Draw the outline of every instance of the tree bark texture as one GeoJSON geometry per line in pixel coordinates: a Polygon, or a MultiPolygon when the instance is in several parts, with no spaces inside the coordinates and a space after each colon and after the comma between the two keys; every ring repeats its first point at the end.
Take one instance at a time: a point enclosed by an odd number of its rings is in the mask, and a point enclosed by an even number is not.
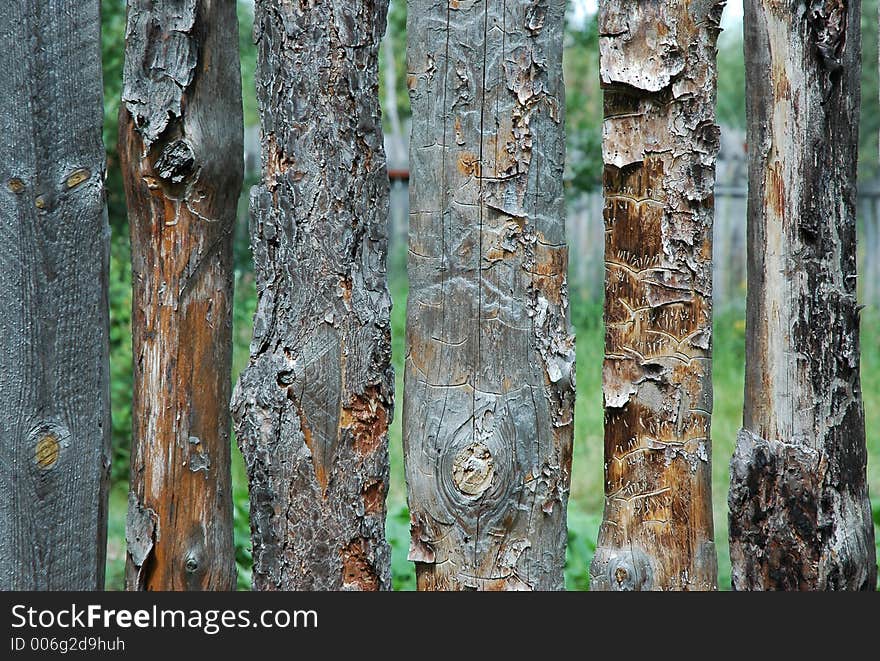
{"type": "Polygon", "coordinates": [[[730,537],[734,589],[874,589],[876,569],[871,512],[867,493],[865,429],[859,377],[860,356],[856,296],[856,170],[860,81],[860,2],[833,0],[798,3],[745,1],[745,41],[749,153],[747,346],[744,421],[731,464],[730,537]]]}
{"type": "Polygon", "coordinates": [[[408,5],[408,84],[412,105],[410,237],[404,418],[404,444],[411,524],[410,560],[415,561],[419,590],[562,590],[573,427],[575,345],[568,319],[567,260],[562,179],[564,159],[564,94],[561,63],[564,4],[561,0],[451,0],[447,3],[411,0],[408,5]]]}
{"type": "Polygon", "coordinates": [[[606,97],[603,143],[606,242],[604,402],[605,410],[605,513],[591,570],[591,590],[713,590],[717,581],[711,500],[710,427],[712,404],[711,367],[711,313],[713,189],[719,133],[714,114],[716,80],[715,47],[723,1],[662,2],[606,0],[600,4],[600,74],[606,97]]]}
{"type": "Polygon", "coordinates": [[[243,134],[236,3],[205,0],[129,0],[119,145],[129,209],[133,276],[133,335],[134,389],[130,494],[127,527],[127,588],[153,590],[229,590],[235,587],[230,464],[231,317],[233,286],[232,237],[243,174],[243,134]]]}
{"type": "Polygon", "coordinates": [[[103,98],[98,0],[24,0],[5,4],[0,19],[0,46],[5,62],[0,71],[0,273],[0,523],[0,590],[96,590],[104,586],[110,429],[107,296],[109,240],[104,191],[105,155],[102,140],[103,98]]]}
{"type": "Polygon", "coordinates": [[[256,0],[255,37],[258,47],[257,95],[261,114],[262,182],[251,191],[251,236],[259,296],[249,363],[233,395],[236,430],[249,473],[255,590],[390,589],[390,552],[384,526],[389,473],[387,431],[392,414],[393,376],[390,360],[390,301],[385,274],[388,185],[378,99],[378,50],[386,23],[387,0],[318,0],[299,4],[273,0],[256,0]]]}

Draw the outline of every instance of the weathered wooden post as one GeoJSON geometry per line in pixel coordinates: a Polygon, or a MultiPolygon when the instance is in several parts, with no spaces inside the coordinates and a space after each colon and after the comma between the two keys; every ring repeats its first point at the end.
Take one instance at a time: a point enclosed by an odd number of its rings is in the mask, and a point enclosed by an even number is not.
{"type": "Polygon", "coordinates": [[[860,82],[860,1],[789,3],[749,0],[744,3],[749,158],[747,343],[744,421],[731,464],[730,533],[733,586],[737,589],[875,589],[876,579],[874,535],[866,481],[866,445],[859,370],[860,355],[856,290],[856,175],[860,82]]]}
{"type": "Polygon", "coordinates": [[[129,0],[119,147],[127,198],[132,246],[134,399],[129,508],[126,532],[128,555],[126,583],[128,589],[167,590],[226,590],[235,588],[230,465],[231,316],[233,287],[232,236],[243,173],[241,85],[235,3],[204,0],[129,0]]]}
{"type": "Polygon", "coordinates": [[[600,71],[606,98],[603,144],[606,236],[606,276],[605,295],[606,353],[603,374],[605,417],[605,513],[591,570],[592,590],[715,590],[717,566],[713,535],[710,456],[712,293],[712,250],[713,188],[719,136],[714,109],[716,83],[715,48],[723,2],[719,0],[692,2],[640,2],[605,0],[600,3],[600,71]]]}
{"type": "Polygon", "coordinates": [[[563,0],[449,1],[410,0],[408,7],[408,82],[412,104],[410,239],[404,418],[404,443],[412,526],[409,558],[415,562],[420,590],[562,589],[566,541],[566,517],[573,432],[574,342],[568,322],[567,265],[562,179],[564,156],[564,95],[561,64],[564,4],[563,0]]]}
{"type": "Polygon", "coordinates": [[[254,589],[390,589],[390,549],[385,540],[385,498],[388,486],[387,428],[392,415],[393,377],[390,361],[390,303],[385,273],[388,185],[378,99],[378,49],[386,23],[387,0],[318,1],[303,6],[276,0],[255,1],[255,36],[259,49],[257,88],[262,130],[262,182],[251,191],[251,234],[259,298],[249,365],[242,374],[233,401],[237,435],[247,463],[250,486],[254,589]]]}
{"type": "Polygon", "coordinates": [[[106,538],[110,432],[107,293],[109,238],[104,191],[105,155],[102,140],[103,108],[99,0],[23,0],[5,4],[0,15],[0,49],[5,59],[0,71],[0,328],[0,544],[0,590],[93,590],[103,588],[106,538]]]}

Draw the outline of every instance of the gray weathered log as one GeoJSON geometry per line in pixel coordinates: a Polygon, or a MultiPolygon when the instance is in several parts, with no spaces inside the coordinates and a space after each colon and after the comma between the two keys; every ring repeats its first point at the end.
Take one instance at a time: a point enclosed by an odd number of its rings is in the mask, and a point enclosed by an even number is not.
{"type": "Polygon", "coordinates": [[[606,242],[604,402],[605,410],[605,512],[591,569],[591,590],[715,590],[718,564],[713,540],[710,427],[711,417],[712,249],[713,191],[719,135],[714,108],[716,81],[715,49],[723,1],[665,2],[600,1],[600,74],[605,93],[603,140],[606,242]]]}
{"type": "Polygon", "coordinates": [[[0,18],[0,51],[5,59],[0,71],[0,366],[0,574],[0,590],[96,590],[104,586],[110,432],[107,295],[109,236],[104,193],[105,155],[102,140],[103,101],[100,39],[99,0],[22,0],[4,3],[0,18]]]}
{"type": "Polygon", "coordinates": [[[856,176],[860,83],[860,2],[830,0],[799,3],[745,0],[745,42],[749,157],[747,342],[744,423],[731,464],[730,535],[733,585],[735,589],[874,589],[876,579],[874,536],[866,480],[866,445],[859,373],[860,354],[856,297],[856,176]]]}
{"type": "Polygon", "coordinates": [[[573,426],[574,342],[568,320],[567,261],[562,180],[564,159],[564,95],[561,64],[564,4],[563,0],[451,1],[410,0],[408,7],[408,83],[412,104],[410,245],[404,416],[404,442],[411,524],[410,560],[415,562],[419,590],[562,589],[573,426]]]}
{"type": "Polygon", "coordinates": [[[165,590],[230,590],[235,584],[230,458],[231,337],[233,285],[232,237],[243,174],[243,133],[236,2],[203,0],[129,0],[119,146],[129,212],[134,293],[132,304],[134,388],[129,509],[126,533],[128,547],[126,584],[128,589],[165,590]]]}
{"type": "Polygon", "coordinates": [[[262,182],[251,191],[251,237],[259,296],[249,365],[242,374],[232,401],[237,433],[249,474],[255,589],[390,589],[390,550],[385,538],[385,501],[389,478],[387,432],[392,413],[393,377],[390,361],[390,302],[385,273],[388,185],[378,99],[378,50],[386,22],[387,0],[316,0],[305,5],[273,0],[256,0],[254,35],[259,48],[257,86],[262,132],[262,182]]]}

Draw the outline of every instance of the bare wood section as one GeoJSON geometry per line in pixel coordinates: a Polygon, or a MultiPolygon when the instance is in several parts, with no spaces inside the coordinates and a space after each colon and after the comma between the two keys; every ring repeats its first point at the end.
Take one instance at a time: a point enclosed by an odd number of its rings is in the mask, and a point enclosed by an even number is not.
{"type": "Polygon", "coordinates": [[[378,49],[386,24],[387,0],[326,0],[300,4],[277,0],[256,0],[255,37],[259,50],[257,88],[262,130],[262,182],[251,191],[252,236],[259,299],[249,365],[242,375],[232,402],[238,438],[249,473],[255,590],[390,589],[390,550],[385,538],[385,498],[388,486],[387,428],[392,415],[393,377],[390,361],[390,302],[385,273],[388,185],[378,100],[378,49]]]}
{"type": "Polygon", "coordinates": [[[412,523],[409,559],[416,563],[419,590],[562,589],[573,425],[574,343],[568,322],[567,265],[562,179],[564,156],[564,102],[561,63],[564,3],[560,0],[450,0],[449,4],[412,0],[408,6],[408,83],[412,105],[410,236],[404,419],[405,458],[412,523]]]}
{"type": "Polygon", "coordinates": [[[0,49],[5,59],[0,71],[0,253],[0,527],[0,590],[95,590],[104,587],[110,431],[107,292],[109,237],[104,194],[105,156],[102,140],[103,104],[98,0],[22,0],[5,4],[0,15],[0,49]]]}
{"type": "Polygon", "coordinates": [[[605,416],[605,513],[591,570],[592,590],[713,590],[717,577],[711,504],[710,421],[712,406],[711,367],[711,275],[713,191],[719,132],[714,115],[716,77],[715,46],[723,2],[711,0],[692,2],[635,2],[610,0],[600,3],[600,72],[605,94],[605,116],[603,137],[606,271],[605,288],[606,352],[603,373],[605,416]]]}
{"type": "Polygon", "coordinates": [[[230,465],[230,418],[228,408],[231,387],[232,235],[243,174],[241,88],[235,3],[188,0],[157,3],[150,0],[129,0],[119,145],[128,205],[132,246],[134,398],[129,511],[127,525],[127,588],[153,590],[226,590],[235,588],[230,465]]]}
{"type": "Polygon", "coordinates": [[[867,491],[865,430],[859,373],[860,354],[856,294],[856,170],[859,120],[860,2],[820,1],[797,4],[748,0],[744,4],[750,187],[748,206],[748,273],[746,379],[744,423],[731,464],[730,535],[734,589],[875,589],[876,565],[873,526],[867,491]]]}

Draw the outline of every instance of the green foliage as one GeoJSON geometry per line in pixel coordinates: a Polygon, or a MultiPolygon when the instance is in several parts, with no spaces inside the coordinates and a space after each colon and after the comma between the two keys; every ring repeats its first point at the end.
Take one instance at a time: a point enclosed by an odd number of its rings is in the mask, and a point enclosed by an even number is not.
{"type": "MultiPolygon", "coordinates": [[[[102,0],[102,48],[104,107],[104,125],[103,136],[107,160],[107,176],[106,185],[109,223],[115,237],[124,237],[127,242],[128,229],[126,205],[117,151],[118,129],[118,114],[122,89],[122,72],[124,56],[125,16],[125,0],[102,0]]],[[[114,254],[118,257],[123,246],[119,245],[113,248],[114,254]]],[[[116,311],[111,292],[111,315],[116,311]]],[[[111,268],[111,276],[123,274],[118,269],[114,274],[111,268]]]]}
{"type": "Polygon", "coordinates": [[[104,141],[107,154],[107,179],[106,183],[108,214],[112,234],[111,239],[109,291],[110,321],[110,377],[112,420],[112,453],[111,478],[114,483],[127,481],[131,432],[132,365],[131,338],[131,272],[127,214],[117,151],[118,115],[122,86],[122,71],[124,54],[125,0],[102,0],[102,47],[104,102],[104,141]]]}
{"type": "Polygon", "coordinates": [[[735,447],[736,437],[742,422],[745,352],[745,334],[744,305],[734,306],[717,312],[713,323],[712,374],[714,397],[711,437],[712,443],[712,487],[716,548],[718,555],[719,586],[723,589],[730,589],[731,584],[728,540],[727,497],[729,485],[729,461],[735,447]]]}
{"type": "MultiPolygon", "coordinates": [[[[411,115],[406,77],[407,70],[405,37],[407,14],[406,0],[390,0],[387,24],[386,36],[380,49],[379,70],[379,98],[384,106],[387,97],[385,77],[383,73],[387,62],[387,41],[392,40],[396,77],[396,87],[394,95],[398,114],[403,124],[411,115]]],[[[384,127],[385,132],[391,131],[386,121],[384,127]]],[[[383,113],[383,121],[387,119],[387,113],[383,113]]]]}
{"type": "Polygon", "coordinates": [[[126,13],[126,0],[101,0],[101,20],[104,102],[104,143],[108,155],[115,155],[117,142],[117,120],[122,88],[122,73],[124,57],[124,45],[126,13]]]}
{"type": "Polygon", "coordinates": [[[589,568],[596,549],[598,532],[601,521],[601,514],[587,514],[579,510],[570,510],[568,516],[568,542],[564,572],[566,589],[570,591],[585,591],[589,589],[589,568]]]}
{"type": "Polygon", "coordinates": [[[109,284],[110,318],[110,376],[112,423],[112,453],[111,478],[113,482],[122,482],[128,479],[131,430],[132,371],[131,316],[132,288],[129,243],[126,236],[114,236],[111,241],[110,277],[109,284]]]}
{"type": "Polygon", "coordinates": [[[591,16],[581,26],[568,21],[566,25],[563,59],[565,85],[566,131],[566,181],[570,195],[600,188],[602,169],[601,138],[603,103],[599,80],[598,25],[597,16],[591,16]]]}
{"type": "Polygon", "coordinates": [[[233,462],[233,472],[235,476],[233,490],[233,499],[235,560],[237,572],[237,590],[250,590],[252,582],[252,569],[253,561],[250,535],[251,533],[249,519],[249,501],[247,485],[247,478],[241,462],[233,462]]]}
{"type": "Polygon", "coordinates": [[[105,589],[119,591],[124,589],[126,554],[125,529],[128,491],[126,482],[117,482],[112,486],[109,496],[109,509],[107,551],[105,570],[105,589]]]}
{"type": "Polygon", "coordinates": [[[393,589],[411,591],[416,589],[416,578],[414,564],[406,559],[409,548],[409,529],[410,521],[409,512],[406,506],[399,506],[390,510],[386,519],[386,533],[392,552],[391,568],[393,589]]]}
{"type": "Polygon", "coordinates": [[[880,500],[877,496],[880,491],[880,421],[880,311],[876,307],[863,310],[861,317],[861,383],[866,422],[868,453],[868,481],[872,496],[872,508],[875,527],[875,543],[880,558],[880,500]]]}
{"type": "Polygon", "coordinates": [[[745,110],[745,71],[743,47],[743,38],[741,29],[738,25],[737,28],[725,31],[720,36],[718,42],[717,66],[718,72],[716,118],[721,127],[745,130],[746,123],[745,110]]]}
{"type": "Polygon", "coordinates": [[[259,124],[259,118],[254,81],[256,69],[257,53],[253,38],[253,24],[254,20],[253,7],[250,3],[238,1],[239,41],[243,95],[244,125],[248,127],[259,124]]]}
{"type": "Polygon", "coordinates": [[[880,133],[880,112],[878,112],[878,94],[880,90],[878,86],[878,0],[862,0],[861,9],[861,22],[862,52],[860,123],[859,168],[859,177],[862,182],[877,178],[880,173],[878,166],[878,133],[880,133]]]}

